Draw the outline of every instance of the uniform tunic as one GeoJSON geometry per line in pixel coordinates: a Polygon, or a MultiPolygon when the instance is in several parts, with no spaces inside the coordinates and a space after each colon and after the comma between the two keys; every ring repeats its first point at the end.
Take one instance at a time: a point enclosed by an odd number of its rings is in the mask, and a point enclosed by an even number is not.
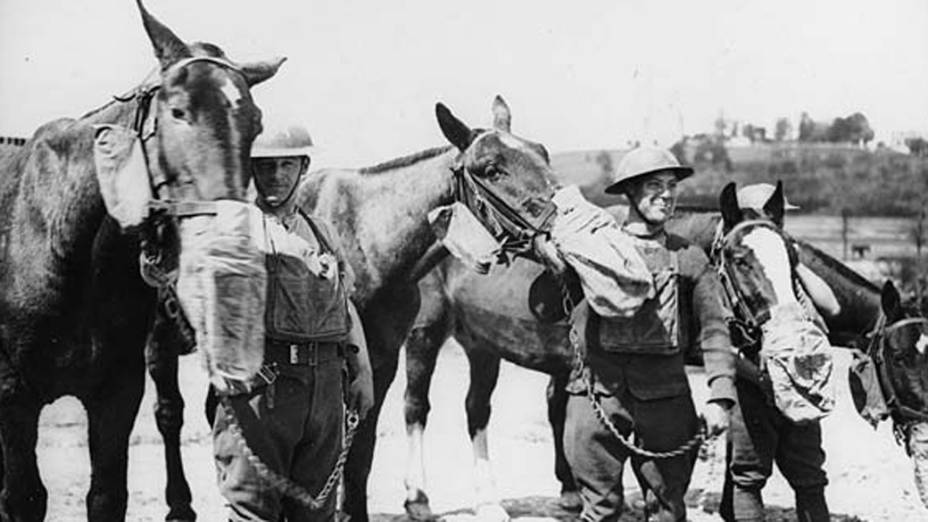
{"type": "MultiPolygon", "coordinates": [[[[654,277],[657,295],[645,303],[631,320],[600,318],[581,302],[572,317],[573,327],[585,342],[585,366],[583,371],[574,370],[570,378],[565,435],[565,450],[578,484],[583,502],[582,520],[618,520],[623,506],[622,470],[629,453],[597,418],[586,395],[587,380],[592,378],[594,391],[611,421],[625,435],[634,432],[639,444],[652,451],[665,451],[677,448],[696,434],[698,422],[683,363],[691,345],[701,349],[710,390],[710,401],[734,401],[734,361],[720,298],[720,284],[703,251],[679,237],[661,232],[654,236],[636,238],[635,245],[654,277]]],[[[684,494],[688,486],[696,453],[692,452],[675,458],[655,460],[632,456],[632,466],[640,484],[654,493],[661,506],[656,520],[685,520],[684,494]]]]}
{"type": "MultiPolygon", "coordinates": [[[[342,447],[346,382],[344,351],[350,324],[347,301],[352,275],[327,226],[317,219],[294,213],[282,220],[266,214],[268,287],[265,318],[266,338],[264,364],[276,378],[271,384],[256,378],[251,392],[234,396],[237,417],[250,416],[252,421],[243,425],[253,450],[274,471],[291,479],[314,495],[318,495],[335,464],[342,447]]],[[[229,519],[235,521],[309,521],[334,519],[336,494],[332,493],[322,508],[317,511],[284,497],[261,478],[242,453],[238,443],[229,431],[230,413],[225,406],[218,406],[213,427],[214,451],[220,489],[229,507],[229,519]]]]}

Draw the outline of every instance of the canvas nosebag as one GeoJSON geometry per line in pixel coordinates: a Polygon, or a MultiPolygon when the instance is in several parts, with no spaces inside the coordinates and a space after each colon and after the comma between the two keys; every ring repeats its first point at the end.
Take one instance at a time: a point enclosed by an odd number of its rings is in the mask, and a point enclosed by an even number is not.
{"type": "Polygon", "coordinates": [[[148,214],[148,206],[152,198],[151,187],[140,141],[133,130],[117,125],[106,124],[94,126],[93,154],[98,183],[107,212],[124,228],[141,224],[148,214]]]}
{"type": "Polygon", "coordinates": [[[568,186],[558,191],[553,197],[557,210],[552,230],[552,239],[560,255],[578,274],[584,294],[590,306],[599,316],[609,318],[627,318],[633,316],[646,300],[654,296],[655,291],[651,273],[635,247],[632,238],[620,228],[609,213],[585,200],[576,186],[568,186]]]}
{"type": "Polygon", "coordinates": [[[437,208],[428,213],[428,220],[435,234],[452,255],[462,261],[466,266],[479,273],[486,274],[496,259],[500,251],[500,244],[485,228],[467,206],[458,201],[450,205],[437,208]]]}
{"type": "Polygon", "coordinates": [[[256,206],[242,202],[223,200],[215,202],[216,214],[185,218],[180,224],[182,248],[178,286],[178,297],[197,333],[197,346],[212,383],[220,393],[233,393],[250,389],[251,381],[263,365],[264,347],[264,321],[266,294],[266,272],[261,211],[256,206]]]}
{"type": "Polygon", "coordinates": [[[770,319],[762,324],[762,348],[760,352],[761,363],[766,369],[772,385],[775,405],[785,417],[796,423],[806,423],[818,420],[828,415],[834,409],[835,397],[832,355],[827,337],[809,318],[798,303],[784,303],[770,309],[770,319]]]}

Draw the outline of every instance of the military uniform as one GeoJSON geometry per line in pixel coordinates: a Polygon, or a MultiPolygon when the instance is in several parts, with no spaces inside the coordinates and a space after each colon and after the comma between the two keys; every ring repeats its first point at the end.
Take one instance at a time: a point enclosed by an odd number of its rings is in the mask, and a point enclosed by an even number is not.
{"type": "MultiPolygon", "coordinates": [[[[252,425],[263,427],[248,440],[258,446],[253,449],[270,468],[317,495],[334,466],[342,448],[346,378],[345,352],[350,323],[347,300],[352,276],[344,257],[336,248],[324,223],[299,212],[280,220],[267,213],[264,218],[268,245],[266,263],[268,278],[265,320],[266,338],[263,374],[254,379],[252,391],[230,397],[236,404],[236,417],[252,416],[252,425]]],[[[229,429],[230,413],[224,405],[217,409],[213,427],[214,449],[220,490],[228,502],[230,520],[243,521],[294,521],[333,520],[336,494],[330,494],[321,510],[312,510],[281,494],[257,474],[229,429]]]]}
{"type": "Polygon", "coordinates": [[[734,362],[720,298],[720,284],[703,251],[679,237],[661,231],[650,237],[635,237],[635,247],[642,256],[653,276],[656,295],[645,302],[631,319],[609,319],[600,317],[582,302],[572,315],[573,331],[585,341],[585,364],[582,371],[575,369],[570,378],[565,435],[565,450],[578,484],[583,502],[582,519],[587,521],[618,520],[623,508],[622,474],[625,461],[629,456],[639,484],[656,494],[659,505],[658,520],[685,520],[684,494],[688,486],[696,456],[695,451],[674,458],[654,460],[631,454],[611,433],[595,414],[586,393],[588,379],[592,379],[594,390],[609,418],[623,435],[633,434],[643,448],[653,451],[667,451],[679,447],[693,436],[698,428],[698,419],[691,396],[684,365],[687,348],[696,340],[702,351],[712,401],[734,401],[735,395],[733,384],[734,362]]]}

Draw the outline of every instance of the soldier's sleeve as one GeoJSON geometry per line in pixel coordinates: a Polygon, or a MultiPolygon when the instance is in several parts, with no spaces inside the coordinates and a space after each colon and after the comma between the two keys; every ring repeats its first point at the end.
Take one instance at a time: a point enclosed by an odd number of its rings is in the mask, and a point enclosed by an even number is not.
{"type": "Polygon", "coordinates": [[[722,299],[722,288],[716,272],[712,268],[704,252],[698,248],[692,247],[687,250],[689,261],[689,275],[694,278],[693,303],[693,312],[697,314],[700,327],[699,338],[707,380],[710,390],[710,401],[729,400],[734,401],[736,396],[734,385],[735,367],[735,356],[731,343],[728,329],[725,319],[726,313],[722,299]]]}

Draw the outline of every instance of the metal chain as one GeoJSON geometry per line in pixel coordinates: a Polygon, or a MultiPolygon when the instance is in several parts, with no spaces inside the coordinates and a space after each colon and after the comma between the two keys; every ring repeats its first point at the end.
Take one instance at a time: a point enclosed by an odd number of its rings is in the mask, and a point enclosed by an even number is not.
{"type": "Polygon", "coordinates": [[[354,410],[346,410],[346,430],[343,449],[339,455],[332,471],[317,496],[312,495],[308,490],[286,477],[269,468],[251,449],[248,445],[238,419],[230,405],[226,404],[225,407],[229,413],[229,431],[241,452],[260,477],[276,490],[285,496],[292,498],[304,505],[314,509],[320,509],[334,490],[342,476],[345,464],[358,426],[360,422],[360,415],[354,410]]]}
{"type": "MultiPolygon", "coordinates": [[[[586,377],[586,391],[593,410],[600,421],[621,444],[632,453],[644,458],[662,460],[685,455],[711,441],[715,437],[707,437],[705,427],[701,425],[695,434],[688,440],[673,450],[660,452],[647,450],[635,444],[631,439],[632,432],[627,436],[623,435],[609,418],[600,401],[595,395],[592,377],[592,371],[586,377]]],[[[571,327],[569,337],[574,349],[578,371],[582,374],[586,365],[581,351],[577,332],[571,327]]]]}

